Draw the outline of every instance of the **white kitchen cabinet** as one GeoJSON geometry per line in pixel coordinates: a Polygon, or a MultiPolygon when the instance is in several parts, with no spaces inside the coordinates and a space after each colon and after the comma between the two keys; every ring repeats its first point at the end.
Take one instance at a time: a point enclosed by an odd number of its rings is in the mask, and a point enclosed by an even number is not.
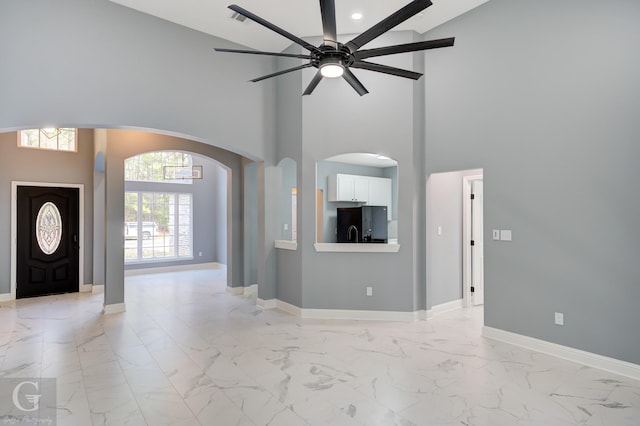
{"type": "Polygon", "coordinates": [[[392,180],[388,178],[355,175],[343,174],[333,174],[328,177],[328,201],[335,202],[341,201],[363,203],[368,205],[385,206],[390,210],[392,206],[392,180]]]}
{"type": "Polygon", "coordinates": [[[328,201],[341,201],[365,203],[368,201],[369,193],[369,179],[365,176],[342,174],[333,174],[328,176],[328,201]]]}
{"type": "Polygon", "coordinates": [[[367,204],[377,206],[385,206],[390,210],[392,206],[392,183],[390,178],[369,177],[368,194],[367,204]]]}

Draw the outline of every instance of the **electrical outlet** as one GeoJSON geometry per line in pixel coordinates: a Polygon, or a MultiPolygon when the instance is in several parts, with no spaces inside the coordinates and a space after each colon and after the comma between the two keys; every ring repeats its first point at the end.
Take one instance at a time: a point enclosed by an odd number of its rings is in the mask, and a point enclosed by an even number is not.
{"type": "Polygon", "coordinates": [[[367,296],[371,296],[373,295],[373,291],[372,287],[366,287],[366,294],[367,296]]]}
{"type": "Polygon", "coordinates": [[[199,257],[202,257],[203,256],[203,252],[201,251],[199,251],[199,257]]]}
{"type": "Polygon", "coordinates": [[[555,312],[555,324],[558,325],[564,325],[564,317],[563,313],[555,312]]]}
{"type": "Polygon", "coordinates": [[[288,224],[285,223],[283,226],[283,228],[286,232],[288,229],[288,224]]]}

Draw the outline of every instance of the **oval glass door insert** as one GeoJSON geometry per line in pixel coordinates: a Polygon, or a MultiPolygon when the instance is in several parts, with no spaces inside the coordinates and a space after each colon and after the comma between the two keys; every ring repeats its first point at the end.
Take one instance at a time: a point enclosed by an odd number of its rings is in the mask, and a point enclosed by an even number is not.
{"type": "Polygon", "coordinates": [[[51,202],[46,202],[40,209],[36,221],[36,239],[41,250],[47,255],[54,254],[60,244],[62,237],[62,220],[61,215],[56,205],[51,202]]]}

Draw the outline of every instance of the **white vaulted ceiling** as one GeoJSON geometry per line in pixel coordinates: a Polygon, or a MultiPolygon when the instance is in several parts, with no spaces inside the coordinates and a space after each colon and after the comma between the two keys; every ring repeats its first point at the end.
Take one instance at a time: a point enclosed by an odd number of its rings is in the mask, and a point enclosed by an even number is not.
{"type": "MultiPolygon", "coordinates": [[[[241,22],[231,19],[232,11],[226,7],[234,0],[111,0],[111,1],[154,16],[258,50],[273,51],[280,52],[292,43],[289,40],[247,19],[241,22]]],[[[236,0],[238,5],[265,19],[299,37],[318,36],[322,34],[319,1],[315,0],[236,0]]],[[[407,4],[410,0],[335,0],[338,34],[356,34],[364,31],[407,4]],[[355,11],[363,13],[363,18],[359,21],[354,21],[349,17],[355,11]]],[[[395,30],[413,30],[419,33],[423,33],[488,1],[489,0],[432,0],[433,5],[395,28],[395,30]]]]}

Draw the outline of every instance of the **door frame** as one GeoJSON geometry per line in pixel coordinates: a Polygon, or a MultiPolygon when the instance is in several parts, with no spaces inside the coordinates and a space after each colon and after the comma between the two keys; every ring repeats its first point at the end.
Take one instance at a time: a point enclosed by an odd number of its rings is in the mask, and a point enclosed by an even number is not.
{"type": "Polygon", "coordinates": [[[79,193],[79,242],[80,248],[78,262],[78,291],[91,291],[92,284],[84,284],[84,184],[53,183],[47,182],[36,182],[12,181],[11,184],[11,287],[10,300],[15,300],[17,287],[17,190],[19,186],[42,187],[77,188],[79,193]]]}
{"type": "Polygon", "coordinates": [[[471,219],[471,190],[473,181],[483,180],[483,174],[476,175],[463,176],[463,186],[462,190],[463,196],[463,255],[463,307],[472,307],[471,282],[471,219]]]}

